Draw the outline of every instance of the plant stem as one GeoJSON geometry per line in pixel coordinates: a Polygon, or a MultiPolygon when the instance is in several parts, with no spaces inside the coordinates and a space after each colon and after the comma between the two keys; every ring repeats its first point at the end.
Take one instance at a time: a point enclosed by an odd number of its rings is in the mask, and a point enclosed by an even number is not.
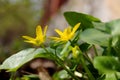
{"type": "Polygon", "coordinates": [[[98,56],[98,53],[96,48],[94,44],[93,46],[94,50],[96,56],[98,56]]]}
{"type": "Polygon", "coordinates": [[[50,54],[51,58],[52,56],[56,62],[67,71],[70,76],[76,80],[80,80],[72,73],[74,72],[70,71],[70,69],[64,65],[63,60],[62,62],[62,58],[61,60],[56,54],[52,54],[43,46],[45,45],[41,45],[45,51],[49,54],[50,54]]]}
{"type": "Polygon", "coordinates": [[[15,78],[15,72],[11,72],[10,80],[15,80],[16,76],[15,78]]]}
{"type": "Polygon", "coordinates": [[[79,80],[68,67],[64,65],[63,61],[57,56],[56,55],[57,59],[57,63],[63,67],[68,73],[70,75],[72,75],[70,76],[76,80],[79,80]]]}
{"type": "Polygon", "coordinates": [[[67,51],[68,47],[72,44],[68,41],[64,48],[61,52],[60,55],[65,55],[63,54],[67,51]]]}
{"type": "Polygon", "coordinates": [[[82,52],[80,50],[81,56],[81,61],[84,68],[86,72],[87,74],[88,72],[88,76],[90,80],[95,80],[94,76],[92,74],[89,70],[85,63],[85,62],[82,52]]]}
{"type": "Polygon", "coordinates": [[[50,55],[55,61],[55,56],[46,49],[44,45],[41,45],[42,48],[49,54],[50,54],[50,55]]]}
{"type": "Polygon", "coordinates": [[[109,39],[108,50],[107,54],[109,57],[111,53],[112,43],[112,38],[109,39]]]}
{"type": "Polygon", "coordinates": [[[92,60],[90,58],[87,53],[86,51],[85,54],[83,54],[83,57],[84,55],[87,60],[89,62],[92,64],[93,64],[92,60]]]}
{"type": "Polygon", "coordinates": [[[117,80],[119,80],[119,79],[116,72],[114,73],[117,80]]]}

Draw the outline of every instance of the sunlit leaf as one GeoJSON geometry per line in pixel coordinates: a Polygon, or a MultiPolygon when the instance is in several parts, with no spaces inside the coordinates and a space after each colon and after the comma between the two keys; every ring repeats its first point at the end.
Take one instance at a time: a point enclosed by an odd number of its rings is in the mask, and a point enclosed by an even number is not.
{"type": "Polygon", "coordinates": [[[80,39],[90,44],[97,44],[103,46],[108,46],[109,38],[111,36],[107,34],[96,29],[86,29],[86,30],[80,33],[80,39]]]}
{"type": "Polygon", "coordinates": [[[26,49],[19,52],[11,56],[4,61],[2,65],[0,65],[0,69],[6,69],[10,71],[15,71],[23,65],[33,59],[39,57],[47,58],[51,58],[48,53],[45,52],[44,49],[40,48],[39,49],[31,48],[30,49],[26,49]]]}

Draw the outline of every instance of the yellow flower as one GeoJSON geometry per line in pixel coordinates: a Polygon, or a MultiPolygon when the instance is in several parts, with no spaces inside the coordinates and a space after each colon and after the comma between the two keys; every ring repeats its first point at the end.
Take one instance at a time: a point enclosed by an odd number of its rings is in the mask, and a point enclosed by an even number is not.
{"type": "Polygon", "coordinates": [[[80,47],[76,46],[72,48],[72,54],[74,58],[78,58],[77,57],[79,53],[79,48],[80,47]]]}
{"type": "Polygon", "coordinates": [[[43,43],[45,42],[46,38],[46,33],[47,27],[46,25],[43,33],[40,25],[38,25],[36,29],[36,38],[33,38],[29,36],[21,36],[26,39],[25,42],[35,44],[33,45],[39,46],[43,43]]]}
{"type": "Polygon", "coordinates": [[[52,37],[50,38],[56,41],[61,41],[65,42],[73,38],[76,31],[79,27],[80,25],[80,23],[76,24],[73,28],[73,29],[70,27],[66,28],[63,32],[57,29],[54,30],[59,34],[60,37],[52,37]]]}

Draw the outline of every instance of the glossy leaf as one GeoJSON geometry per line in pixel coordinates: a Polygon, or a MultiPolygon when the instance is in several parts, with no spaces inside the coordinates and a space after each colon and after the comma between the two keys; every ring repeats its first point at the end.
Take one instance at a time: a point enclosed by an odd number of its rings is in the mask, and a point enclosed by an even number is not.
{"type": "Polygon", "coordinates": [[[115,41],[114,39],[113,47],[114,49],[117,54],[117,55],[119,58],[120,60],[120,36],[115,37],[117,38],[114,37],[115,41]]]}
{"type": "Polygon", "coordinates": [[[120,35],[120,30],[119,32],[120,28],[120,19],[116,19],[118,20],[109,21],[111,22],[101,23],[93,22],[93,24],[95,27],[96,28],[103,31],[108,33],[113,36],[120,35]]]}
{"type": "Polygon", "coordinates": [[[99,56],[95,58],[93,64],[94,62],[94,66],[101,74],[105,74],[105,80],[118,80],[118,77],[120,80],[120,74],[119,69],[120,65],[119,67],[120,64],[118,60],[114,57],[108,56],[99,56]]]}
{"type": "Polygon", "coordinates": [[[116,19],[118,20],[114,20],[109,22],[103,23],[93,22],[94,27],[99,30],[104,32],[105,33],[109,34],[111,36],[112,40],[112,45],[118,54],[119,58],[120,56],[119,52],[120,54],[119,48],[120,50],[120,30],[119,32],[120,28],[120,19],[116,19]]]}
{"type": "Polygon", "coordinates": [[[97,56],[99,57],[95,57],[94,62],[94,67],[100,71],[98,72],[105,73],[111,73],[115,72],[119,70],[119,66],[120,64],[118,60],[114,57],[108,56],[97,56]]]}
{"type": "Polygon", "coordinates": [[[96,29],[86,29],[86,30],[80,33],[80,39],[84,41],[85,42],[89,43],[90,44],[97,44],[103,46],[108,46],[109,39],[110,35],[107,34],[96,29]]]}
{"type": "Polygon", "coordinates": [[[77,24],[77,23],[81,23],[81,25],[80,25],[82,29],[90,28],[93,27],[92,21],[93,22],[100,22],[100,20],[99,19],[87,14],[80,13],[74,12],[65,12],[64,14],[65,18],[70,25],[73,26],[77,24]]]}
{"type": "Polygon", "coordinates": [[[4,61],[2,65],[0,65],[0,69],[6,69],[10,71],[15,71],[23,65],[33,59],[39,57],[50,58],[49,54],[44,51],[45,50],[41,48],[37,49],[33,48],[29,48],[31,49],[26,49],[19,52],[11,56],[4,61]]]}
{"type": "Polygon", "coordinates": [[[116,20],[114,20],[110,22],[106,23],[106,25],[109,29],[110,27],[111,33],[111,35],[115,36],[116,35],[120,35],[120,30],[119,32],[120,28],[120,19],[116,20]]]}

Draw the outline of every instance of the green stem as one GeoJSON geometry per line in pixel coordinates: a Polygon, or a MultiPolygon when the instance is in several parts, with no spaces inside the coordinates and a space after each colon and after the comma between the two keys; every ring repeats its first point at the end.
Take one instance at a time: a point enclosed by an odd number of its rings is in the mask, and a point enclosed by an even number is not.
{"type": "Polygon", "coordinates": [[[94,44],[93,46],[94,50],[96,56],[98,56],[98,53],[96,48],[94,44]]]}
{"type": "Polygon", "coordinates": [[[51,57],[55,60],[56,59],[54,55],[47,50],[44,45],[41,45],[42,48],[49,54],[50,54],[51,57]]]}
{"type": "Polygon", "coordinates": [[[57,56],[56,55],[57,61],[57,63],[63,67],[68,73],[70,75],[72,75],[70,76],[76,80],[79,80],[68,67],[64,65],[62,60],[57,56]]]}
{"type": "Polygon", "coordinates": [[[64,48],[61,52],[60,55],[65,55],[63,54],[67,51],[68,47],[72,44],[68,41],[64,48]]]}
{"type": "Polygon", "coordinates": [[[92,60],[90,58],[86,52],[84,52],[86,53],[82,55],[87,59],[88,63],[89,61],[92,65],[93,64],[92,60]]]}
{"type": "Polygon", "coordinates": [[[112,43],[112,38],[109,39],[108,50],[107,54],[109,57],[111,53],[112,43]]]}
{"type": "Polygon", "coordinates": [[[45,45],[41,45],[45,51],[49,54],[50,54],[51,58],[52,56],[56,62],[67,71],[69,75],[72,75],[70,76],[76,80],[80,80],[72,73],[74,72],[70,71],[71,70],[67,68],[69,67],[66,67],[61,59],[55,54],[48,53],[50,52],[43,46],[45,45]]]}
{"type": "Polygon", "coordinates": [[[94,76],[92,74],[86,65],[85,62],[83,55],[81,53],[81,61],[84,68],[86,72],[87,73],[90,80],[95,80],[94,76]]]}
{"type": "Polygon", "coordinates": [[[15,72],[11,72],[10,80],[15,80],[16,76],[15,78],[15,72]]]}
{"type": "Polygon", "coordinates": [[[116,72],[114,73],[117,80],[119,80],[119,79],[116,72]]]}

